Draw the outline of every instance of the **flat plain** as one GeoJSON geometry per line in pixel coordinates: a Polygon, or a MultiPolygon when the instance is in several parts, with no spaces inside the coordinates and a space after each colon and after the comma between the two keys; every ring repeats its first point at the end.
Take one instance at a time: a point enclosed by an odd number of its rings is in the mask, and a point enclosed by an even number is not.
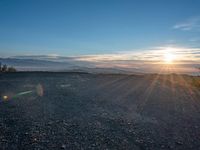
{"type": "Polygon", "coordinates": [[[25,72],[23,73],[12,73],[0,74],[0,93],[1,97],[0,108],[0,148],[12,150],[20,149],[104,149],[120,149],[143,150],[147,149],[152,150],[166,149],[187,150],[200,149],[200,92],[199,83],[200,77],[196,77],[172,74],[168,75],[131,75],[109,74],[68,73],[32,72],[25,72]]]}

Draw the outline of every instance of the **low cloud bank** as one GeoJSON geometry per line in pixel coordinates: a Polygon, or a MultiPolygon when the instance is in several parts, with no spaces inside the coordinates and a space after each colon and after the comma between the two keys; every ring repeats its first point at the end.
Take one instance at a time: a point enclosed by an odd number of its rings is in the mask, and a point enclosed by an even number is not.
{"type": "MultiPolygon", "coordinates": [[[[39,63],[45,64],[48,69],[51,69],[51,66],[55,68],[56,67],[60,69],[71,68],[75,67],[102,68],[111,68],[122,69],[128,71],[133,71],[151,73],[183,73],[196,74],[199,72],[198,68],[200,68],[200,49],[196,48],[186,48],[158,47],[147,50],[139,51],[134,51],[118,52],[110,54],[86,55],[77,56],[73,56],[67,57],[54,54],[44,55],[15,56],[9,59],[13,59],[35,61],[44,61],[39,63]],[[174,55],[174,59],[169,65],[165,61],[165,54],[169,53],[174,55]]],[[[32,65],[33,68],[40,67],[32,65]]],[[[17,66],[22,68],[24,66],[17,66]]]]}

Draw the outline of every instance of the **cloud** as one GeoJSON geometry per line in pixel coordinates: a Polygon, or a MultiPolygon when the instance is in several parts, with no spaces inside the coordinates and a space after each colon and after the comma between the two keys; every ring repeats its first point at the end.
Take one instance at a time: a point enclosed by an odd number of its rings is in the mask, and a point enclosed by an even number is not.
{"type": "Polygon", "coordinates": [[[113,64],[119,63],[120,64],[124,63],[139,64],[163,64],[164,62],[164,57],[166,53],[171,53],[176,56],[174,63],[178,64],[182,64],[192,62],[190,63],[196,62],[200,63],[200,48],[170,47],[165,46],[167,47],[158,47],[141,50],[135,51],[136,50],[130,51],[119,51],[115,53],[99,54],[93,55],[89,55],[69,56],[61,56],[56,54],[42,55],[34,55],[20,56],[16,56],[13,58],[28,59],[43,60],[61,62],[89,62],[95,64],[104,64],[108,63],[113,64]]]}
{"type": "Polygon", "coordinates": [[[98,63],[105,62],[122,62],[122,61],[127,62],[142,63],[140,62],[147,63],[153,63],[151,64],[159,63],[163,63],[163,58],[165,53],[171,53],[175,55],[176,55],[176,63],[182,63],[186,61],[200,61],[197,57],[200,57],[200,49],[198,48],[185,48],[165,47],[157,47],[148,50],[138,51],[139,52],[132,51],[120,52],[112,54],[108,54],[90,55],[85,55],[78,57],[74,57],[75,60],[93,62],[100,62],[98,63]]]}
{"type": "Polygon", "coordinates": [[[173,26],[174,29],[178,29],[184,31],[189,31],[193,30],[200,31],[200,17],[195,17],[188,19],[183,22],[177,24],[173,26]]]}
{"type": "MultiPolygon", "coordinates": [[[[157,47],[151,49],[135,52],[136,51],[119,52],[114,54],[92,55],[81,56],[77,58],[73,58],[79,61],[88,62],[95,65],[97,67],[112,68],[112,67],[116,68],[120,68],[133,69],[133,70],[137,69],[137,71],[144,72],[160,72],[161,69],[166,67],[165,63],[164,58],[165,53],[170,53],[176,56],[174,62],[171,72],[180,73],[197,72],[197,67],[199,66],[200,62],[200,48],[189,48],[167,47],[157,47]]],[[[170,71],[164,69],[163,72],[170,71]]]]}
{"type": "Polygon", "coordinates": [[[200,37],[197,37],[189,39],[190,42],[199,42],[200,41],[200,37]]]}
{"type": "MultiPolygon", "coordinates": [[[[172,72],[180,72],[182,71],[183,73],[188,72],[195,72],[195,68],[199,67],[200,61],[200,48],[192,48],[170,47],[156,47],[154,48],[150,48],[145,50],[133,51],[121,51],[114,53],[107,54],[87,55],[74,56],[70,56],[64,57],[66,56],[52,55],[27,56],[18,56],[17,58],[27,59],[46,60],[50,61],[59,62],[69,63],[73,66],[92,67],[111,68],[126,69],[134,71],[136,70],[139,72],[159,72],[162,67],[167,65],[165,64],[165,54],[168,53],[175,55],[175,59],[173,63],[173,68],[172,72]]],[[[169,70],[164,70],[167,71],[169,70]]]]}

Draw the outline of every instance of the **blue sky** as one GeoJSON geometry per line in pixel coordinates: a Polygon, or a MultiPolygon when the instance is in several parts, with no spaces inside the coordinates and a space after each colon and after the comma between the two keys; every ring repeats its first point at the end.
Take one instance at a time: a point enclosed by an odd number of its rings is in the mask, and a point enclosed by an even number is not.
{"type": "Polygon", "coordinates": [[[55,54],[67,56],[76,55],[106,54],[127,51],[137,51],[154,47],[172,45],[186,47],[200,47],[199,41],[200,41],[200,0],[113,0],[0,0],[0,54],[3,56],[24,55],[55,54]]]}

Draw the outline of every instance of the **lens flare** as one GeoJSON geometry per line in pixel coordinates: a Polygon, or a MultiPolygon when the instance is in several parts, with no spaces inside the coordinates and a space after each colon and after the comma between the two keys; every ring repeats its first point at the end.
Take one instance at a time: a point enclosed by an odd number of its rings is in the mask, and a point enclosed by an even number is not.
{"type": "Polygon", "coordinates": [[[6,95],[4,95],[3,98],[3,100],[8,100],[8,96],[6,95]]]}
{"type": "Polygon", "coordinates": [[[43,88],[41,84],[38,84],[36,87],[36,91],[38,95],[42,97],[44,93],[44,92],[43,88]]]}
{"type": "Polygon", "coordinates": [[[6,95],[2,95],[0,96],[2,99],[0,101],[6,101],[10,99],[15,99],[20,97],[23,96],[31,94],[32,95],[36,94],[37,96],[41,96],[41,98],[44,94],[44,90],[42,85],[40,84],[38,84],[35,88],[34,90],[25,91],[21,92],[15,94],[11,92],[3,93],[6,95]]]}
{"type": "Polygon", "coordinates": [[[21,92],[13,96],[13,98],[16,98],[20,96],[32,93],[34,91],[24,91],[26,92],[21,92]]]}

